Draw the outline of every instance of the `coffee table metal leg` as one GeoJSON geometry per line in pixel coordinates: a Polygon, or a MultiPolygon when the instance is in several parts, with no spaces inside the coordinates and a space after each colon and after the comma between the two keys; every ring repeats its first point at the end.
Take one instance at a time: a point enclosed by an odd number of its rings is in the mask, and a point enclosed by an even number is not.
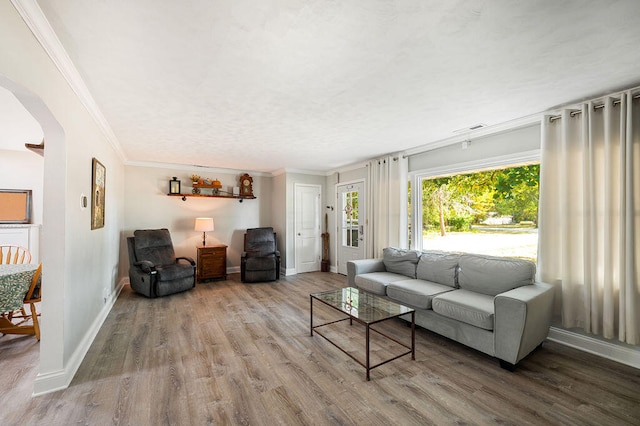
{"type": "Polygon", "coordinates": [[[416,311],[412,312],[411,331],[411,344],[412,360],[415,360],[415,312],[416,311]]]}
{"type": "Polygon", "coordinates": [[[313,297],[310,296],[310,336],[313,336],[313,297]]]}
{"type": "Polygon", "coordinates": [[[366,326],[366,380],[369,381],[370,379],[370,327],[368,323],[366,326]]]}

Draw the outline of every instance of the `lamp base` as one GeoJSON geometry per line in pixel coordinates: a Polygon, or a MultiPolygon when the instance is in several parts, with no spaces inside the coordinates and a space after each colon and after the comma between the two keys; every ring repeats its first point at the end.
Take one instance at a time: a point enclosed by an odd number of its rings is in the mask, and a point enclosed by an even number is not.
{"type": "Polygon", "coordinates": [[[203,247],[206,246],[206,232],[203,232],[203,247]]]}

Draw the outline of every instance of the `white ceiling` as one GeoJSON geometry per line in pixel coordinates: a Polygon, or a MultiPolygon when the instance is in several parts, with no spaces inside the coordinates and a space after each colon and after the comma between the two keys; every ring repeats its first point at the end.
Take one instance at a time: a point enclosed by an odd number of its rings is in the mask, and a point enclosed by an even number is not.
{"type": "Polygon", "coordinates": [[[127,160],[198,165],[267,172],[290,168],[324,172],[386,153],[408,149],[453,136],[453,131],[480,123],[491,125],[534,114],[554,107],[640,84],[640,0],[613,1],[499,0],[306,0],[108,0],[49,0],[38,2],[114,132],[127,160]]]}

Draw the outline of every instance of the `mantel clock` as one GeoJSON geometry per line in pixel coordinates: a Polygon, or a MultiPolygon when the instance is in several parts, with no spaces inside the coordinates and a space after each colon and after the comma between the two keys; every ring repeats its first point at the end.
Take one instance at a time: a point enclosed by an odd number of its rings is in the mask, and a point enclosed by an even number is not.
{"type": "Polygon", "coordinates": [[[253,179],[250,175],[245,173],[240,178],[240,196],[245,197],[254,197],[252,185],[253,179]]]}

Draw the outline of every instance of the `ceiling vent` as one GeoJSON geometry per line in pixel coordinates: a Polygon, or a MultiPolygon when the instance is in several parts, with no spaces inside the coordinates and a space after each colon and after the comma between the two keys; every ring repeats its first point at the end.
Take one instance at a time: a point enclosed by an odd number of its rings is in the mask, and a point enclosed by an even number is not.
{"type": "Polygon", "coordinates": [[[467,128],[459,129],[454,131],[453,133],[463,133],[477,130],[482,128],[487,127],[487,125],[483,123],[478,123],[480,124],[473,125],[467,128]]]}
{"type": "Polygon", "coordinates": [[[482,123],[474,125],[470,127],[469,126],[469,130],[476,130],[481,128],[486,127],[486,125],[482,123]]]}

